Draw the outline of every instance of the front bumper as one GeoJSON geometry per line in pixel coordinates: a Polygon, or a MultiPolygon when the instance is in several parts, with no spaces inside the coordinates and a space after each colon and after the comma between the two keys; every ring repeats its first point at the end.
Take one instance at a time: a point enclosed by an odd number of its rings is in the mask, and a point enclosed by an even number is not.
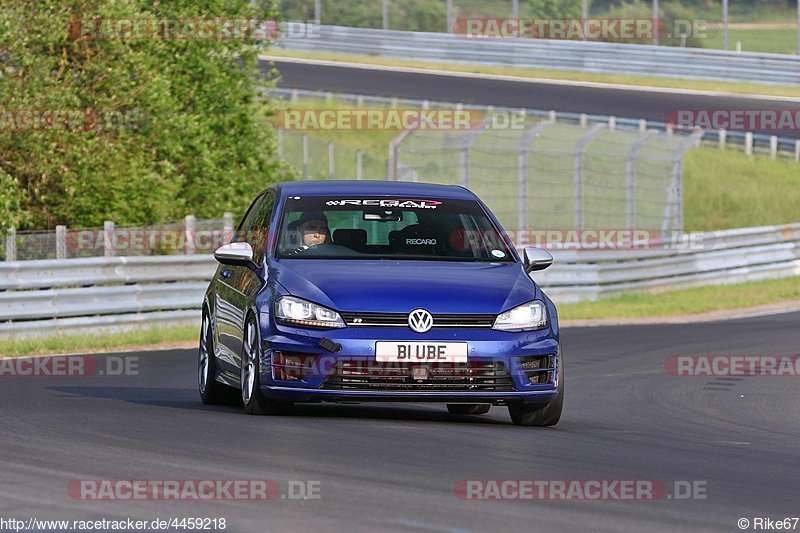
{"type": "MultiPolygon", "coordinates": [[[[260,367],[262,390],[267,397],[294,402],[418,402],[511,404],[516,403],[545,404],[554,400],[558,392],[557,369],[561,362],[558,350],[558,334],[549,327],[541,330],[515,333],[481,329],[435,329],[421,335],[405,328],[353,327],[331,330],[307,330],[280,326],[268,322],[270,317],[262,316],[262,355],[260,367]],[[468,341],[468,366],[494,365],[505,368],[505,386],[495,388],[471,384],[487,382],[468,378],[458,380],[458,384],[439,387],[433,382],[409,378],[402,386],[383,386],[373,383],[362,388],[353,384],[335,389],[331,387],[332,376],[337,374],[337,367],[344,362],[356,362],[364,368],[375,368],[375,344],[379,341],[468,341]],[[293,379],[277,379],[286,376],[276,369],[283,368],[280,355],[304,355],[311,362],[306,371],[293,379]],[[548,362],[548,366],[534,371],[524,368],[521,363],[537,357],[548,362]],[[317,345],[324,338],[341,345],[342,349],[334,354],[317,345]],[[545,371],[551,372],[543,383],[532,383],[531,375],[545,375],[545,371]]],[[[424,367],[426,363],[411,363],[418,367],[424,367]]]]}

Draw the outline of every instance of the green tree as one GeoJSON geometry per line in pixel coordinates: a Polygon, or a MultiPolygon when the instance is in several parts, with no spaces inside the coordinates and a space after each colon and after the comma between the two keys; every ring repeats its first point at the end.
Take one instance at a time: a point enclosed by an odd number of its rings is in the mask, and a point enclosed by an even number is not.
{"type": "Polygon", "coordinates": [[[0,220],[0,225],[19,224],[32,228],[51,228],[57,224],[96,226],[108,218],[123,224],[152,223],[194,213],[200,217],[216,217],[226,210],[240,212],[258,189],[289,174],[276,161],[274,135],[266,120],[273,108],[256,84],[266,84],[256,68],[260,42],[253,39],[208,39],[197,33],[185,33],[190,39],[140,34],[141,39],[91,38],[101,36],[114,37],[120,34],[92,33],[91,29],[104,28],[99,21],[182,19],[263,19],[275,16],[269,9],[246,0],[182,0],[134,2],[127,0],[0,0],[0,209],[9,210],[0,220]],[[64,127],[41,125],[49,120],[64,127]]]}

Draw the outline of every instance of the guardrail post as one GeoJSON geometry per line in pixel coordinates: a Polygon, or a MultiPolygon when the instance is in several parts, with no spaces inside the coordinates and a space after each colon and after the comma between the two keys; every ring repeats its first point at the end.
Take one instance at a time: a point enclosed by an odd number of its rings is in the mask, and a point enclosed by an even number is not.
{"type": "Polygon", "coordinates": [[[278,158],[283,161],[283,128],[278,126],[277,131],[277,148],[278,158]]]}
{"type": "Polygon", "coordinates": [[[309,180],[308,169],[308,135],[303,133],[302,138],[302,180],[309,180]]]}
{"type": "Polygon", "coordinates": [[[356,98],[356,107],[361,108],[364,106],[364,96],[362,95],[358,95],[356,98]]]}
{"type": "Polygon", "coordinates": [[[356,150],[356,180],[363,180],[363,154],[361,150],[356,150]]]}
{"type": "Polygon", "coordinates": [[[62,259],[66,259],[67,254],[66,247],[66,225],[56,225],[56,258],[60,260],[62,259]]]}
{"type": "Polygon", "coordinates": [[[588,125],[588,115],[585,113],[581,113],[579,116],[579,125],[582,127],[587,127],[588,125]]]}
{"type": "Polygon", "coordinates": [[[639,122],[639,132],[644,134],[647,130],[647,123],[646,119],[640,119],[639,122]]]}
{"type": "Polygon", "coordinates": [[[6,236],[5,245],[5,257],[6,261],[16,261],[17,257],[16,228],[9,228],[6,236]]]}
{"type": "Polygon", "coordinates": [[[614,131],[616,128],[616,116],[612,115],[608,117],[608,127],[610,131],[614,131]]]}
{"type": "Polygon", "coordinates": [[[232,212],[225,212],[223,215],[223,240],[222,244],[227,244],[231,242],[233,238],[234,226],[234,217],[232,212]]]}
{"type": "Polygon", "coordinates": [[[795,159],[796,161],[800,162],[800,140],[796,140],[795,143],[795,159]]]}
{"type": "Polygon", "coordinates": [[[778,137],[773,135],[774,136],[770,136],[770,155],[772,159],[775,159],[777,155],[778,139],[778,137]]]}
{"type": "Polygon", "coordinates": [[[745,132],[745,152],[748,157],[751,157],[753,154],[753,132],[745,132]]]}
{"type": "Polygon", "coordinates": [[[719,143],[719,147],[722,151],[726,146],[727,132],[725,129],[721,129],[718,131],[719,143]]]}
{"type": "Polygon", "coordinates": [[[333,142],[328,142],[328,179],[331,180],[335,179],[335,170],[334,161],[335,151],[335,147],[333,142]]]}
{"type": "Polygon", "coordinates": [[[187,215],[184,220],[185,246],[185,251],[186,255],[193,255],[196,250],[196,244],[195,240],[196,232],[196,217],[193,215],[187,215]]]}
{"type": "Polygon", "coordinates": [[[556,122],[557,120],[557,114],[555,110],[550,110],[548,113],[548,120],[551,122],[556,122]]]}
{"type": "Polygon", "coordinates": [[[388,9],[388,0],[382,0],[382,26],[383,30],[388,30],[389,26],[388,9]]]}
{"type": "Polygon", "coordinates": [[[103,242],[104,250],[104,257],[113,257],[115,254],[114,245],[114,241],[115,223],[112,221],[105,221],[104,224],[103,242]]]}

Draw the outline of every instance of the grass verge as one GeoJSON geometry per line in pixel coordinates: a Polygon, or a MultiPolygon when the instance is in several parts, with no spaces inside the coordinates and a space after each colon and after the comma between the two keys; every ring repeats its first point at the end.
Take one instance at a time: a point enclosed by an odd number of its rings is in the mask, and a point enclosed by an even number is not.
{"type": "Polygon", "coordinates": [[[709,286],[665,292],[656,294],[643,292],[632,293],[623,296],[604,299],[593,302],[558,305],[559,318],[563,320],[578,319],[612,319],[616,318],[669,317],[702,313],[721,310],[730,310],[778,303],[786,301],[800,300],[800,275],[786,278],[729,285],[709,286]]]}
{"type": "Polygon", "coordinates": [[[736,94],[793,97],[800,97],[800,87],[780,86],[751,83],[693,80],[640,76],[540,69],[528,69],[507,67],[431,62],[407,59],[382,58],[371,56],[336,54],[325,54],[289,51],[274,48],[269,50],[268,56],[274,56],[352,62],[365,64],[440,70],[446,71],[521,77],[526,78],[604,83],[622,85],[718,92],[736,94]]]}
{"type": "Polygon", "coordinates": [[[175,327],[156,327],[145,329],[111,333],[93,334],[86,333],[82,334],[58,335],[47,337],[39,337],[0,339],[0,357],[10,357],[53,354],[67,354],[99,352],[110,350],[120,351],[128,349],[132,350],[152,348],[157,346],[165,348],[190,343],[197,340],[199,333],[198,326],[177,326],[175,327]]]}

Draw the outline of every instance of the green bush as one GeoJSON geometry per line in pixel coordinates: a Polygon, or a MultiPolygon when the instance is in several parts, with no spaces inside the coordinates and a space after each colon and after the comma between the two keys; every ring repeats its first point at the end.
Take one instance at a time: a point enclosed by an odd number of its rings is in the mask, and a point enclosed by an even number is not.
{"type": "Polygon", "coordinates": [[[81,35],[69,21],[94,19],[263,18],[275,15],[247,0],[182,0],[138,2],[123,0],[41,0],[5,4],[0,14],[0,208],[4,208],[0,224],[29,228],[50,228],[61,223],[72,227],[101,225],[108,218],[120,224],[145,224],[195,214],[199,217],[218,217],[225,210],[239,211],[267,183],[288,176],[276,161],[274,135],[264,119],[271,111],[271,103],[257,91],[257,44],[254,40],[164,39],[92,39],[81,35]],[[63,127],[26,127],[23,116],[30,111],[45,118],[61,110],[84,119],[63,127]]]}

